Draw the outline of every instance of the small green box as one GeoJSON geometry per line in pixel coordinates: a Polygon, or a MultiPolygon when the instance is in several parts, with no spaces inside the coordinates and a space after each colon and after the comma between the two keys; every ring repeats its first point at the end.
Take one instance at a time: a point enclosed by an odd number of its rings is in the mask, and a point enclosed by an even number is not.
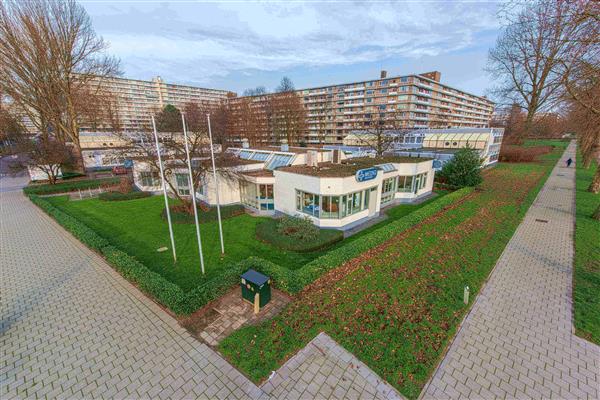
{"type": "Polygon", "coordinates": [[[258,272],[252,269],[251,269],[241,275],[241,284],[242,298],[254,305],[254,299],[256,294],[259,293],[259,307],[262,308],[271,300],[271,289],[270,285],[271,281],[269,277],[258,272]]]}

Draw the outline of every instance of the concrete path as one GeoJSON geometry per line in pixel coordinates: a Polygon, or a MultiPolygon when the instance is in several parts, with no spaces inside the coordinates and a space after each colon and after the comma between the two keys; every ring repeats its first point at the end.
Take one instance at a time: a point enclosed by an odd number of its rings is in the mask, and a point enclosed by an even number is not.
{"type": "Polygon", "coordinates": [[[575,144],[571,142],[499,260],[489,280],[460,329],[445,358],[424,390],[422,397],[429,399],[462,398],[517,398],[600,399],[600,348],[574,335],[572,320],[572,295],[573,247],[575,212],[575,167],[565,168],[565,160],[570,157],[575,159],[575,144]]]}
{"type": "Polygon", "coordinates": [[[1,177],[0,182],[0,292],[1,296],[0,329],[0,398],[114,398],[118,399],[155,398],[265,399],[324,398],[334,394],[350,399],[397,397],[396,393],[371,371],[327,336],[317,337],[321,352],[315,356],[316,347],[312,342],[279,371],[275,379],[258,388],[209,347],[195,339],[170,316],[109,267],[102,258],[85,247],[22,195],[20,189],[27,180],[1,177]]]}

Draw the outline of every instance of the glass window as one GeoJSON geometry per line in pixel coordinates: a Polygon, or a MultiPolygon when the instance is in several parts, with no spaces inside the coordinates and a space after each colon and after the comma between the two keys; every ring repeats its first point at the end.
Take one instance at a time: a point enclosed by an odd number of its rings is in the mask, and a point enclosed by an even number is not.
{"type": "Polygon", "coordinates": [[[140,174],[141,185],[144,186],[160,186],[160,181],[158,172],[150,171],[141,171],[140,174]]]}
{"type": "Polygon", "coordinates": [[[400,192],[411,192],[412,190],[413,180],[413,176],[399,176],[398,179],[398,184],[397,191],[400,192]]]}
{"type": "Polygon", "coordinates": [[[189,177],[188,174],[180,173],[176,173],[175,176],[176,180],[177,190],[180,195],[190,195],[189,181],[189,177]]]}

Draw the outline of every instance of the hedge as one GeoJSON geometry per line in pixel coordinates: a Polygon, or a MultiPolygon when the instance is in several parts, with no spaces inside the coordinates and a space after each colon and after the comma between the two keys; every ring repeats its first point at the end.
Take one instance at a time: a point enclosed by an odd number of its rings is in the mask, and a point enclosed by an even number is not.
{"type": "Polygon", "coordinates": [[[29,195],[30,200],[51,216],[61,225],[87,246],[101,253],[105,258],[123,277],[137,285],[141,290],[178,315],[185,315],[193,312],[221,296],[239,281],[239,277],[245,270],[252,268],[271,277],[276,287],[291,294],[296,293],[325,273],[351,259],[376,246],[442,210],[470,193],[474,188],[464,188],[443,197],[398,220],[334,250],[308,263],[298,270],[291,270],[271,262],[254,256],[226,267],[223,273],[186,293],[181,288],[150,269],[133,257],[111,245],[110,243],[80,221],[55,207],[45,199],[35,195],[29,195]]]}
{"type": "Polygon", "coordinates": [[[23,191],[26,195],[41,195],[61,193],[69,192],[78,190],[93,189],[106,185],[115,185],[120,182],[120,178],[106,178],[104,179],[84,180],[70,181],[61,183],[57,183],[53,185],[49,184],[37,185],[30,185],[24,188],[23,191]]]}
{"type": "Polygon", "coordinates": [[[148,197],[152,195],[150,192],[143,192],[141,191],[124,193],[113,191],[103,192],[99,194],[98,199],[105,201],[121,201],[137,199],[148,197]]]}

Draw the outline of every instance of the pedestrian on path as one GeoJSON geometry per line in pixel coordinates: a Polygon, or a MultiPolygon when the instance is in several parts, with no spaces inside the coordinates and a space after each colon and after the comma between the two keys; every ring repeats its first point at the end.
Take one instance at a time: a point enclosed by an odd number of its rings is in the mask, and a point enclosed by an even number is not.
{"type": "Polygon", "coordinates": [[[573,162],[572,158],[570,158],[566,161],[567,167],[571,167],[570,166],[572,163],[573,162]]]}

